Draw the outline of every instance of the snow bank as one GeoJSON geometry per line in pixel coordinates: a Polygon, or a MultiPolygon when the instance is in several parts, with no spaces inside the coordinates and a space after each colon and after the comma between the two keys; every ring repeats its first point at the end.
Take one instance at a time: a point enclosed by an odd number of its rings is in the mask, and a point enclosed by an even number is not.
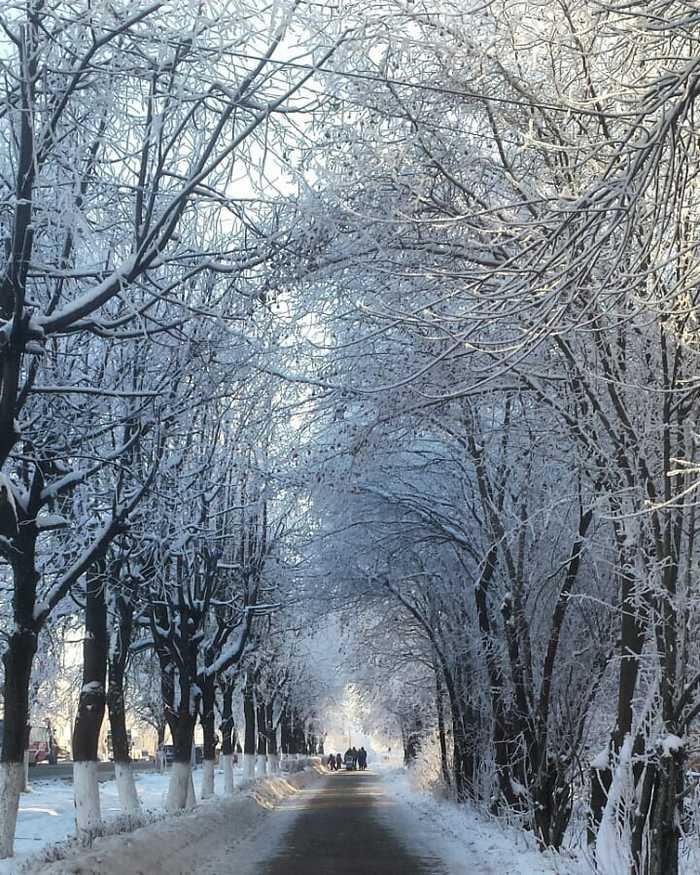
{"type": "Polygon", "coordinates": [[[458,805],[450,800],[438,798],[431,793],[418,790],[412,785],[410,773],[403,769],[378,769],[383,775],[386,795],[401,804],[393,806],[390,826],[399,827],[406,845],[416,854],[425,858],[433,857],[444,861],[451,875],[565,875],[590,875],[590,869],[585,862],[569,854],[542,853],[537,850],[532,835],[514,827],[509,827],[483,816],[468,805],[458,805]]]}
{"type": "MultiPolygon", "coordinates": [[[[73,785],[68,779],[57,779],[31,781],[31,792],[21,795],[15,842],[15,857],[0,862],[0,875],[15,875],[22,870],[22,864],[47,848],[74,838],[75,830],[75,811],[73,785]]],[[[163,808],[168,782],[168,775],[149,770],[135,773],[138,793],[145,811],[153,813],[147,816],[160,816],[163,808]]],[[[123,820],[116,780],[101,782],[99,788],[102,812],[107,830],[116,829],[123,820]]],[[[196,770],[194,780],[198,783],[201,777],[201,770],[196,770]]]]}
{"type": "Polygon", "coordinates": [[[91,849],[77,852],[62,861],[27,868],[23,871],[45,875],[124,875],[128,873],[146,873],[150,875],[190,875],[198,870],[202,860],[218,841],[229,845],[260,827],[263,819],[282,801],[291,797],[317,779],[325,770],[315,764],[307,771],[272,777],[245,787],[243,791],[231,798],[206,800],[194,812],[170,817],[127,834],[96,839],[91,849]]]}

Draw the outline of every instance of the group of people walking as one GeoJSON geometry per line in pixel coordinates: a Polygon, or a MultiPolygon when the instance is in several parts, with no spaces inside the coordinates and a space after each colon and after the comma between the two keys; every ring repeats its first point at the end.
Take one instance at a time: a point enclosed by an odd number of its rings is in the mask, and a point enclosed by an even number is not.
{"type": "Polygon", "coordinates": [[[346,769],[353,770],[365,770],[367,767],[367,751],[362,747],[358,750],[353,746],[346,751],[343,758],[340,753],[334,754],[330,754],[328,758],[328,768],[332,771],[341,770],[344,764],[346,769]]]}

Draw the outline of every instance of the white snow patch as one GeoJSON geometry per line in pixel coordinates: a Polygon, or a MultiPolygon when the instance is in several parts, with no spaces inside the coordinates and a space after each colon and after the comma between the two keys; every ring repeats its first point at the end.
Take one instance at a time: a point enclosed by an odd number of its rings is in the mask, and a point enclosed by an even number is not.
{"type": "Polygon", "coordinates": [[[590,870],[584,862],[569,854],[542,853],[536,849],[532,834],[487,818],[468,805],[460,805],[413,788],[409,772],[404,769],[390,768],[383,772],[383,787],[388,798],[400,804],[377,806],[388,826],[398,832],[407,848],[425,859],[433,858],[443,864],[451,875],[553,875],[590,875],[590,870]]]}
{"type": "Polygon", "coordinates": [[[662,756],[667,757],[671,756],[674,753],[676,753],[683,749],[685,743],[683,739],[678,736],[673,734],[670,734],[661,740],[662,756]]]}
{"type": "Polygon", "coordinates": [[[57,514],[45,513],[41,513],[37,515],[35,522],[38,529],[42,531],[56,530],[61,528],[65,528],[70,525],[69,521],[64,517],[57,514]]]}
{"type": "MultiPolygon", "coordinates": [[[[20,796],[15,843],[15,857],[0,862],[0,875],[16,875],[23,863],[42,849],[70,839],[75,835],[75,812],[73,787],[69,780],[54,779],[48,780],[34,779],[32,783],[32,793],[20,796]]],[[[143,808],[150,815],[160,815],[164,812],[169,776],[169,772],[159,773],[155,771],[134,772],[136,784],[143,808]]],[[[100,783],[99,790],[103,821],[108,828],[122,817],[117,781],[111,780],[100,783]]],[[[194,773],[195,789],[199,795],[202,773],[199,769],[194,773]]],[[[239,781],[243,770],[236,770],[236,777],[239,781]]]]}
{"type": "Polygon", "coordinates": [[[104,692],[103,684],[97,681],[90,681],[83,684],[81,689],[81,693],[86,694],[99,694],[104,692]]]}
{"type": "Polygon", "coordinates": [[[318,777],[318,770],[310,770],[295,775],[271,779],[251,785],[245,793],[240,793],[225,801],[213,800],[204,803],[194,812],[168,818],[125,835],[112,836],[97,839],[92,850],[79,851],[63,861],[43,866],[39,871],[44,875],[66,875],[77,872],[98,872],[102,875],[123,875],[128,872],[143,872],[149,875],[190,875],[194,873],[219,873],[230,870],[233,860],[239,862],[238,854],[234,857],[236,843],[254,834],[256,846],[268,850],[270,843],[265,827],[270,813],[284,800],[292,797],[318,777]]]}
{"type": "Polygon", "coordinates": [[[591,759],[590,763],[591,769],[602,770],[607,770],[610,765],[609,748],[605,747],[601,752],[591,759]]]}

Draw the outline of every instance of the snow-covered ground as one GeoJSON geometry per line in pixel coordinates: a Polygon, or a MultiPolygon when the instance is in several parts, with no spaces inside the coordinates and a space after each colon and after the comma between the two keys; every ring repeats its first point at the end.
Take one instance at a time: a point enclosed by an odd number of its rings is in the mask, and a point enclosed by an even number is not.
{"type": "Polygon", "coordinates": [[[235,871],[237,875],[252,875],[249,865],[253,865],[252,873],[258,875],[257,861],[270,851],[269,824],[277,821],[276,813],[283,801],[314,791],[304,789],[316,782],[321,768],[317,764],[304,771],[256,780],[229,797],[210,799],[199,804],[194,811],[165,818],[129,833],[98,838],[91,849],[74,848],[64,860],[38,866],[34,864],[25,870],[32,875],[71,875],[78,872],[100,875],[189,875],[219,875],[227,871],[235,871]]]}
{"type": "Polygon", "coordinates": [[[484,817],[468,806],[459,806],[453,802],[415,788],[406,770],[392,767],[382,770],[386,795],[398,804],[391,806],[391,825],[400,831],[406,844],[418,854],[436,856],[444,861],[451,875],[590,875],[591,870],[587,863],[566,853],[560,855],[540,853],[535,847],[532,835],[520,829],[508,827],[484,817]]]}
{"type": "MultiPolygon", "coordinates": [[[[419,789],[409,773],[394,762],[382,762],[378,757],[371,766],[382,776],[381,791],[386,801],[376,808],[388,828],[400,837],[403,844],[419,857],[441,859],[450,875],[590,875],[592,870],[583,853],[542,854],[535,848],[532,834],[485,817],[473,810],[419,789]]],[[[98,849],[140,847],[152,856],[153,865],[168,856],[166,848],[181,858],[178,842],[207,848],[198,867],[202,874],[220,872],[222,863],[236,863],[236,872],[253,873],[283,842],[299,813],[314,802],[315,774],[290,778],[286,776],[253,785],[227,801],[220,797],[200,805],[195,813],[148,826],[135,836],[121,835],[98,841],[98,849]]],[[[73,836],[74,820],[72,785],[65,780],[34,781],[31,792],[22,796],[17,831],[16,858],[0,862],[0,875],[44,871],[32,857],[73,836]]],[[[162,815],[169,776],[148,772],[136,774],[136,782],[144,811],[158,817],[162,815]]],[[[121,817],[115,781],[100,784],[103,819],[113,825],[121,817]]],[[[694,873],[699,870],[684,847],[682,872],[694,873]]],[[[203,770],[197,769],[193,775],[198,796],[203,770]]],[[[217,792],[223,792],[223,772],[216,770],[217,792]]],[[[241,787],[243,770],[235,770],[235,781],[241,787]]],[[[163,871],[175,871],[170,865],[163,871]]]]}
{"type": "MultiPolygon", "coordinates": [[[[0,875],[15,875],[29,859],[43,848],[69,839],[75,832],[73,788],[69,781],[55,779],[32,782],[31,792],[22,795],[17,825],[15,848],[16,854],[14,858],[0,862],[0,875]]],[[[169,775],[155,772],[136,772],[137,789],[145,812],[160,814],[163,810],[169,775]]],[[[100,784],[100,795],[103,818],[108,824],[121,816],[116,782],[112,780],[100,784]]],[[[194,772],[195,789],[199,798],[203,769],[197,768],[194,772]]],[[[217,769],[217,792],[223,792],[223,773],[217,769]]],[[[242,770],[235,770],[235,779],[238,783],[242,777],[242,770]]]]}
{"type": "MultiPolygon", "coordinates": [[[[542,855],[534,847],[531,836],[517,829],[504,827],[467,808],[416,789],[406,771],[391,764],[377,764],[387,804],[376,807],[388,826],[417,856],[442,859],[450,875],[587,875],[591,871],[585,863],[566,856],[542,855]]],[[[240,801],[227,802],[217,799],[204,804],[196,813],[147,827],[134,837],[125,835],[99,841],[97,848],[127,847],[135,851],[135,843],[151,849],[155,859],[175,845],[174,834],[195,846],[204,834],[211,859],[200,859],[202,872],[216,872],[224,858],[243,872],[253,872],[282,841],[300,811],[314,798],[314,783],[300,788],[290,799],[285,777],[263,788],[259,785],[250,791],[256,802],[253,806],[241,796],[240,801]],[[217,821],[228,824],[235,811],[235,836],[217,821]],[[266,816],[279,806],[271,821],[266,816]]],[[[69,838],[74,830],[72,788],[68,781],[35,782],[32,793],[23,795],[18,825],[17,856],[0,864],[0,875],[44,870],[27,859],[38,850],[69,838]]],[[[137,786],[144,809],[156,813],[162,812],[168,776],[143,772],[137,776],[137,786]]],[[[120,815],[115,781],[99,785],[104,820],[115,820],[120,815]]],[[[195,786],[198,791],[203,772],[195,770],[195,786]]],[[[217,772],[218,790],[222,791],[223,775],[217,772]]],[[[238,783],[243,775],[237,771],[238,783]]]]}
{"type": "MultiPolygon", "coordinates": [[[[595,868],[583,844],[585,837],[585,814],[580,810],[575,832],[581,844],[577,853],[565,849],[559,854],[541,853],[536,849],[533,834],[484,816],[468,806],[461,806],[417,789],[405,769],[388,765],[383,768],[384,785],[388,796],[401,804],[392,809],[392,822],[399,826],[408,844],[412,844],[417,853],[431,853],[442,858],[449,868],[451,875],[593,875],[595,868]]],[[[700,871],[700,851],[696,835],[691,835],[681,842],[680,875],[697,875],[700,871]]],[[[599,875],[624,875],[630,868],[610,866],[597,870],[599,875]]]]}

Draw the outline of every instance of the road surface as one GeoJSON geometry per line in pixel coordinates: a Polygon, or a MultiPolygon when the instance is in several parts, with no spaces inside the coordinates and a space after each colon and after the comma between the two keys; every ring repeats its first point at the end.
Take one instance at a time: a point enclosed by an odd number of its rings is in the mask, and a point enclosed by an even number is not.
{"type": "MultiPolygon", "coordinates": [[[[45,763],[40,763],[30,767],[29,774],[30,782],[34,780],[44,780],[59,779],[72,781],[73,773],[73,762],[61,762],[54,765],[49,765],[45,763]]],[[[98,767],[98,780],[102,782],[114,779],[114,764],[110,762],[99,762],[98,767]]],[[[133,766],[136,771],[153,771],[155,767],[154,761],[134,761],[133,766]]]]}
{"type": "Polygon", "coordinates": [[[217,853],[212,858],[203,860],[201,872],[225,875],[449,875],[441,861],[409,847],[403,835],[392,825],[398,805],[383,792],[381,779],[371,772],[340,772],[331,775],[281,805],[269,823],[265,843],[258,839],[248,848],[243,844],[229,850],[230,855],[217,853]]]}

